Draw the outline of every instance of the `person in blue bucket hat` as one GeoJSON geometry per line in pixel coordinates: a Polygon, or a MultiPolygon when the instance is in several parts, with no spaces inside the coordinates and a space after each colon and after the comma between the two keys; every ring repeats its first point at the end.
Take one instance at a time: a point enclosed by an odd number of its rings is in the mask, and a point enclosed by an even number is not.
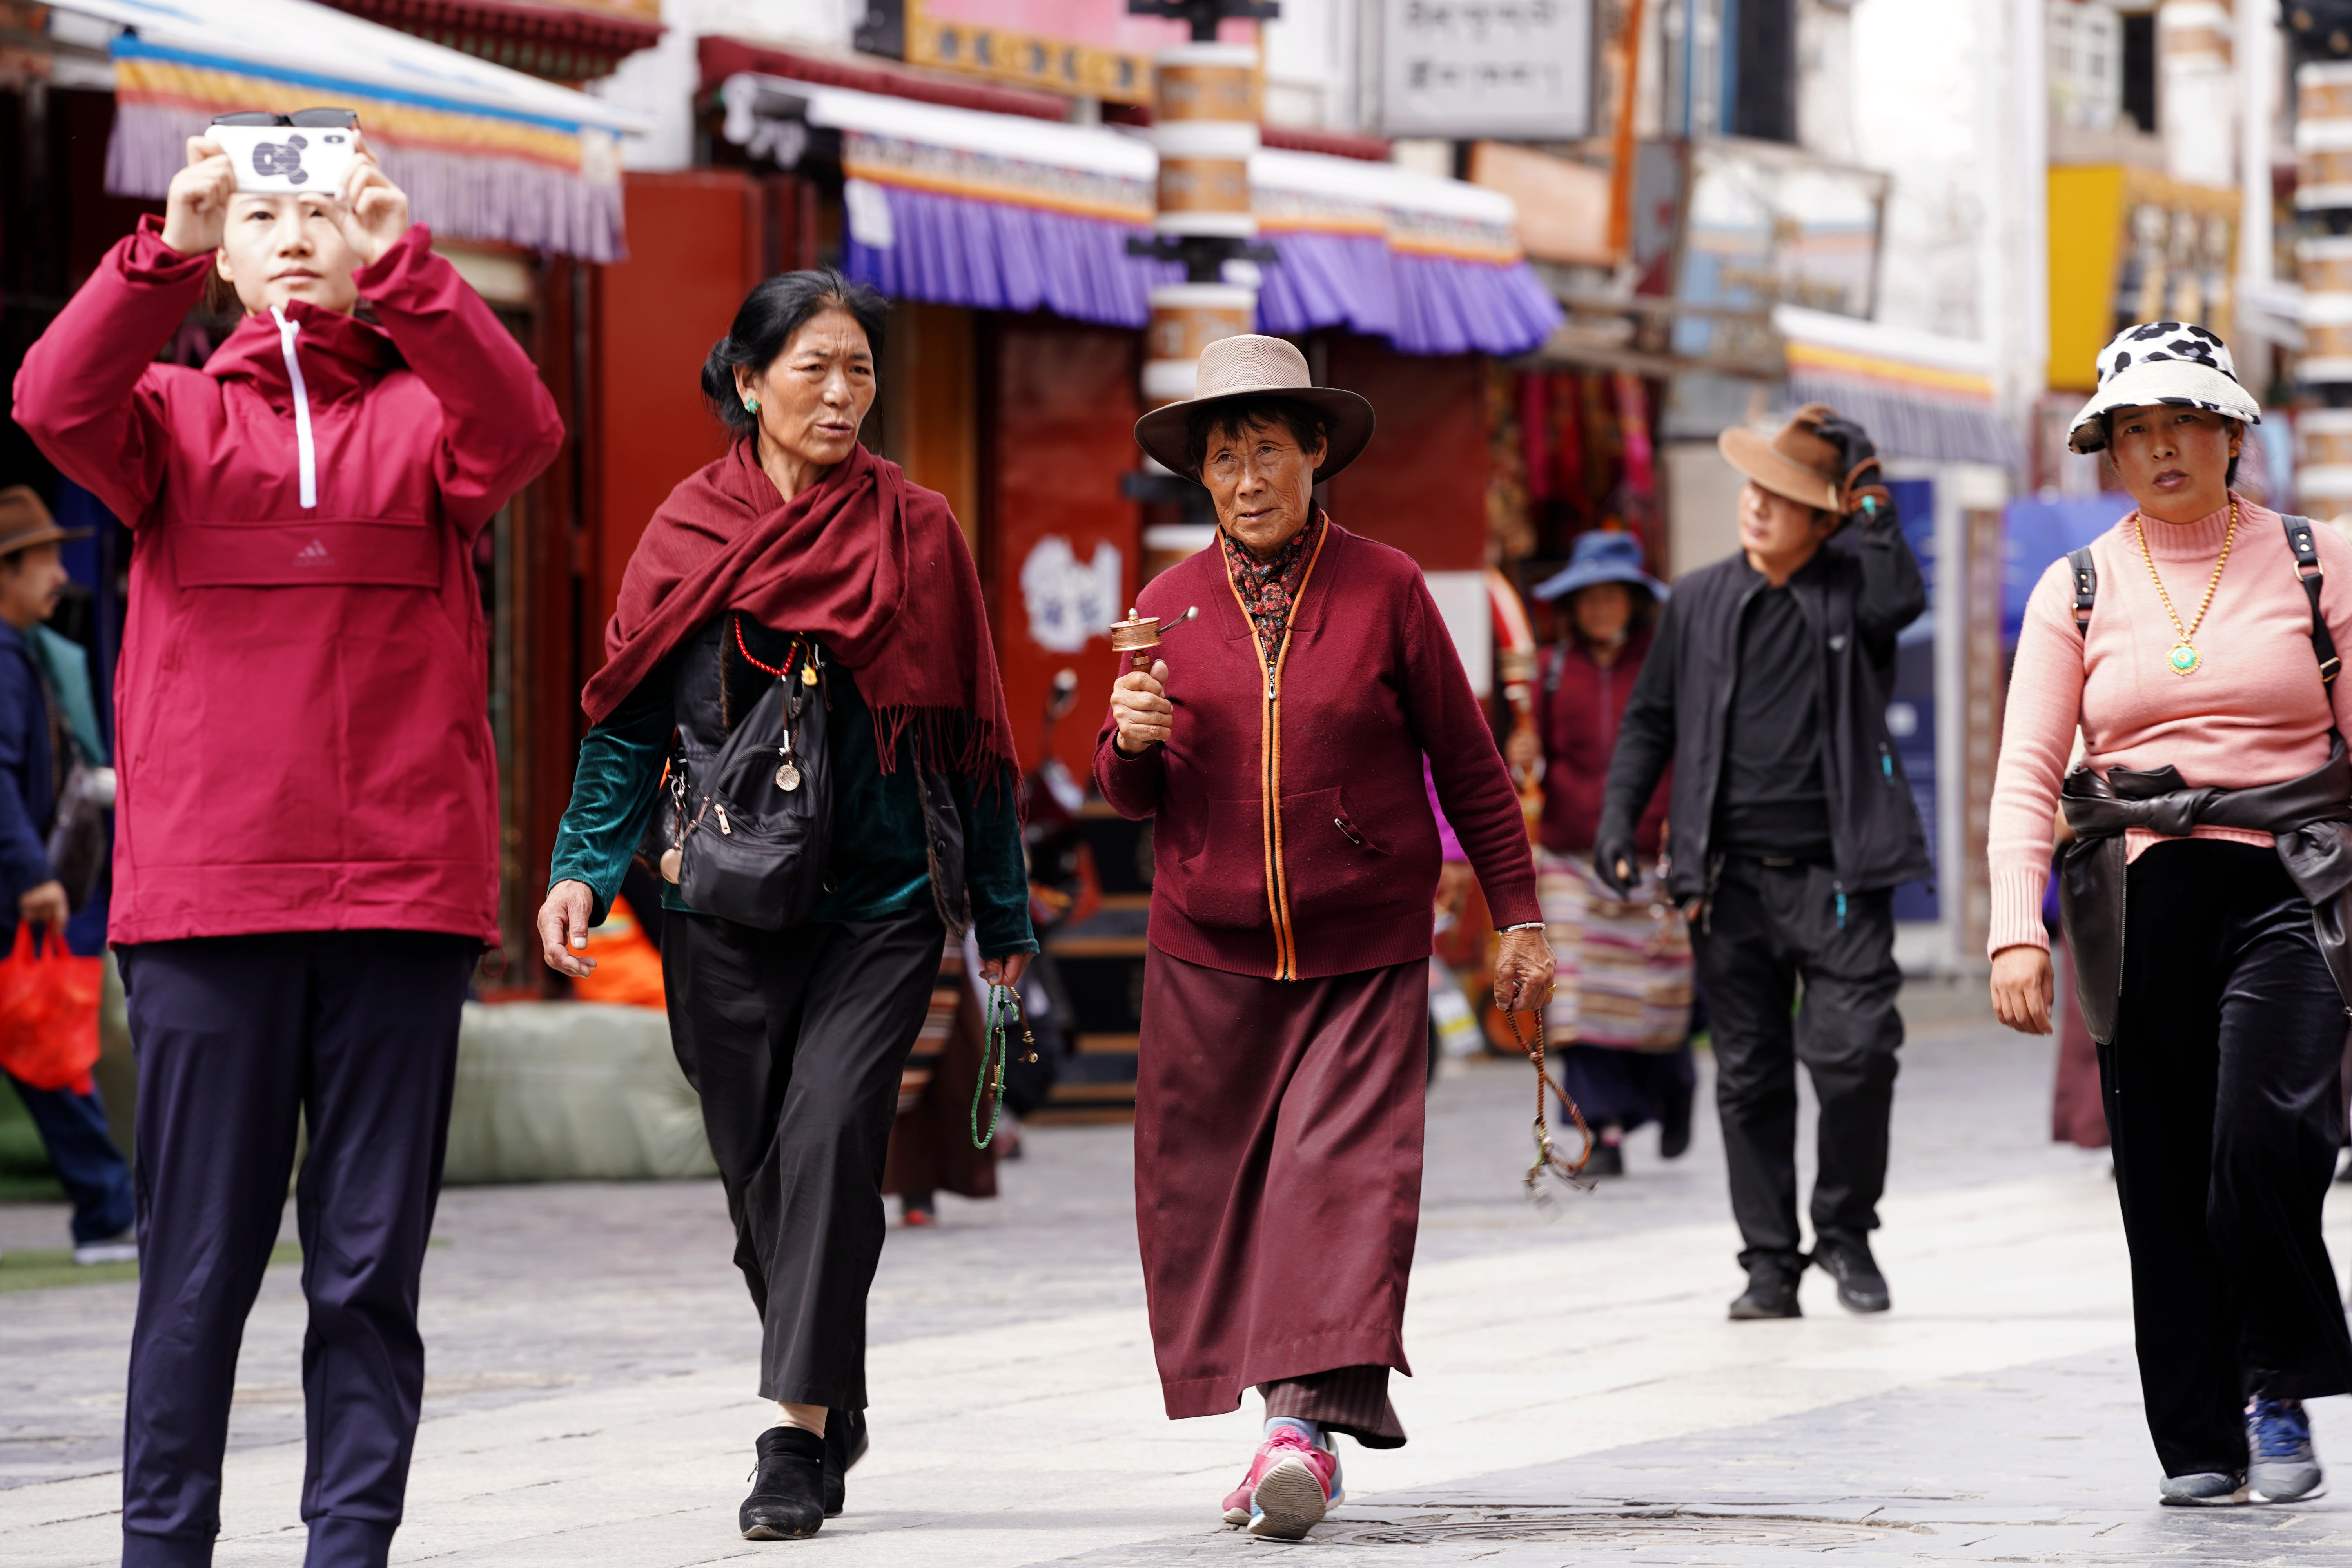
{"type": "Polygon", "coordinates": [[[1574,542],[1570,564],[1531,589],[1534,597],[1549,602],[1570,600],[1584,588],[1604,584],[1622,584],[1644,589],[1654,604],[1663,604],[1671,593],[1668,586],[1644,570],[1644,550],[1637,535],[1614,529],[1597,529],[1579,536],[1574,542]]]}
{"type": "Polygon", "coordinates": [[[1654,617],[1669,589],[1645,570],[1642,542],[1632,532],[1601,528],[1576,538],[1569,565],[1531,590],[1537,598],[1555,604],[1558,637],[1538,658],[1535,732],[1513,737],[1510,761],[1526,770],[1540,761],[1545,802],[1538,832],[1538,894],[1559,976],[1546,1019],[1566,1089],[1587,1115],[1597,1140],[1588,1171],[1607,1177],[1624,1173],[1624,1134],[1656,1121],[1663,1157],[1676,1158],[1689,1146],[1696,1074],[1688,1043],[1692,967],[1684,920],[1665,894],[1655,867],[1664,834],[1668,784],[1662,779],[1639,819],[1634,841],[1643,866],[1635,885],[1622,895],[1600,883],[1591,868],[1609,765],[1624,711],[1654,635],[1654,617]]]}

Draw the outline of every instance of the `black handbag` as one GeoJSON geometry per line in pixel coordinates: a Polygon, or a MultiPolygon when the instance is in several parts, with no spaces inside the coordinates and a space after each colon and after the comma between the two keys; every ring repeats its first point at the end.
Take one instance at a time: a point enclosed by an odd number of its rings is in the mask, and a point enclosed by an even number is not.
{"type": "Polygon", "coordinates": [[[51,871],[67,891],[69,911],[79,913],[93,900],[110,865],[110,847],[107,817],[115,799],[115,773],[111,768],[91,768],[82,762],[77,746],[58,799],[56,817],[45,847],[51,871]]]}
{"type": "Polygon", "coordinates": [[[801,921],[823,895],[829,866],[834,787],[826,745],[827,708],[822,655],[814,644],[803,644],[713,755],[695,760],[683,748],[672,762],[665,814],[672,839],[661,867],[690,910],[763,930],[777,930],[801,921]]]}

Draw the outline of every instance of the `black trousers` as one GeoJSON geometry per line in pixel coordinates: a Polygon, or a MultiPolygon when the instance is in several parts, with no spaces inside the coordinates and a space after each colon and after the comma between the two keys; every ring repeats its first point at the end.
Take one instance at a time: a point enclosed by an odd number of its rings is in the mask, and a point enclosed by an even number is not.
{"type": "Polygon", "coordinates": [[[438,1197],[461,1010],[479,941],[449,934],[375,931],[289,933],[132,944],[121,951],[140,1087],[134,1183],[142,1260],[125,1415],[123,1568],[186,1568],[212,1561],[235,1368],[245,1325],[278,1232],[300,1119],[310,1137],[295,1199],[309,1318],[302,1359],[309,1438],[301,1504],[309,1568],[382,1568],[400,1520],[425,1375],[416,1317],[421,1268],[438,1197]]]}
{"type": "Polygon", "coordinates": [[[840,1409],[865,1408],[866,1301],[887,1231],[880,1189],[902,1069],[924,1021],[942,956],[944,927],[928,902],[914,911],[879,921],[804,925],[769,932],[715,917],[672,911],[666,920],[662,956],[674,1046],[685,1074],[697,1089],[738,1238],[735,1255],[762,1322],[761,1398],[840,1409]]]}
{"type": "Polygon", "coordinates": [[[2115,1041],[2098,1049],[2103,1091],[2132,1271],[2137,1345],[2150,1433],[2167,1475],[2242,1469],[2249,1458],[2242,1412],[2250,1394],[2305,1399],[2352,1391],[2352,1344],[2320,1220],[2344,1129],[2338,1086],[2347,1011],[2315,942],[2311,912],[2271,848],[2190,839],[2153,845],[2128,868],[2122,994],[2115,1041]]]}
{"type": "Polygon", "coordinates": [[[1696,969],[1711,1017],[1719,1115],[1727,1149],[1732,1206],[1744,1240],[1740,1264],[1801,1268],[1803,1257],[1796,1205],[1797,1062],[1808,1068],[1819,1102],[1818,1171],[1810,1209],[1815,1238],[1861,1240],[1876,1226],[1888,1152],[1888,1128],[1903,1027],[1895,1005],[1902,976],[1893,958],[1892,891],[1846,894],[1843,910],[1828,868],[1815,865],[1774,866],[1734,857],[1725,862],[1710,908],[1692,930],[1696,969]]]}

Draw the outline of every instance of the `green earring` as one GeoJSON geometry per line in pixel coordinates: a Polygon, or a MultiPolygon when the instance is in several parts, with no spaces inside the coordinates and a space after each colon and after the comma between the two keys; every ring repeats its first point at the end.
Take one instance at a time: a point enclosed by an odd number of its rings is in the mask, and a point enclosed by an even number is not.
{"type": "Polygon", "coordinates": [[[760,407],[760,401],[755,397],[746,396],[743,400],[743,406],[747,412],[757,413],[760,407]]]}

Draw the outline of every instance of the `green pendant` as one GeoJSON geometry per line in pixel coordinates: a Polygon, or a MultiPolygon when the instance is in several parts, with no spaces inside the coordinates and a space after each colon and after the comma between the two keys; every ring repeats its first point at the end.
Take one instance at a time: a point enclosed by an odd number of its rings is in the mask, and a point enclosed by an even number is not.
{"type": "Polygon", "coordinates": [[[2168,667],[2177,675],[2185,677],[2195,672],[2201,663],[2200,657],[2195,648],[2184,640],[2172,647],[2168,659],[2168,667]]]}

